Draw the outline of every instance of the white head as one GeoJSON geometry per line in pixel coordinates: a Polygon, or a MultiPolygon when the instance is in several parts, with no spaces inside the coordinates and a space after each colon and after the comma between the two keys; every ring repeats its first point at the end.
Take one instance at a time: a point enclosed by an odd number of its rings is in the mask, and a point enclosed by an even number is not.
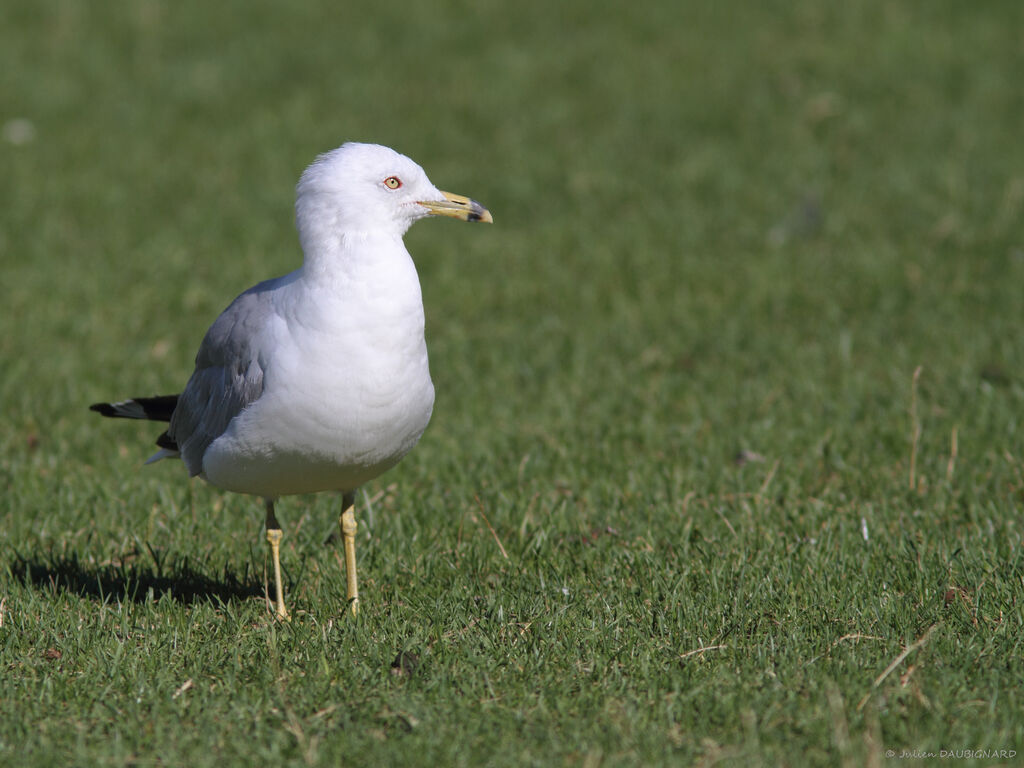
{"type": "Polygon", "coordinates": [[[297,226],[304,240],[315,232],[320,235],[362,232],[376,232],[402,236],[415,221],[430,215],[444,215],[471,221],[491,221],[491,216],[483,206],[467,198],[439,191],[430,181],[421,167],[407,157],[381,145],[354,143],[347,143],[339,148],[320,155],[304,172],[297,186],[296,215],[297,226]]]}

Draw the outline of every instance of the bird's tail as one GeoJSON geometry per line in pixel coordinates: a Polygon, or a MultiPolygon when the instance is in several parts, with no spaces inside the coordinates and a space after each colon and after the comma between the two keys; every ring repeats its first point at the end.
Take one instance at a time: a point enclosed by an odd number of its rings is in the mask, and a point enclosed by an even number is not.
{"type": "MultiPolygon", "coordinates": [[[[179,394],[130,399],[113,403],[94,403],[89,409],[95,411],[106,417],[138,419],[169,422],[178,402],[179,394]]],[[[161,449],[147,460],[147,464],[165,458],[178,457],[178,445],[166,430],[157,438],[156,443],[161,449]]]]}
{"type": "Polygon", "coordinates": [[[139,419],[169,422],[178,402],[179,394],[129,399],[112,403],[96,403],[90,406],[90,410],[95,411],[106,417],[139,419]]]}

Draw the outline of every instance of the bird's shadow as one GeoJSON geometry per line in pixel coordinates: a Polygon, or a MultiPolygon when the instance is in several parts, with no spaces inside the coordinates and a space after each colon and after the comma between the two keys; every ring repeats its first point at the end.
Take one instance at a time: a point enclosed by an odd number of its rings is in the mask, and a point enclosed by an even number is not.
{"type": "Polygon", "coordinates": [[[226,565],[217,577],[191,565],[187,558],[170,561],[151,550],[152,560],[148,563],[133,559],[96,564],[82,562],[77,553],[32,555],[28,556],[16,553],[9,566],[12,576],[26,585],[60,591],[92,599],[123,601],[142,603],[168,596],[173,600],[186,604],[198,602],[222,603],[265,596],[264,581],[248,571],[240,576],[226,565]]]}

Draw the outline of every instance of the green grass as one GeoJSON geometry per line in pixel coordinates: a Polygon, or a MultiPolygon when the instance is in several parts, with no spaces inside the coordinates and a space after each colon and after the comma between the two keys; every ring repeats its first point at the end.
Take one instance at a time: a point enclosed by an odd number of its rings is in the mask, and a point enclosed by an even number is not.
{"type": "Polygon", "coordinates": [[[1016,756],[976,756],[956,764],[1007,764],[1024,756],[1024,566],[1020,509],[1024,504],[1024,89],[1023,6],[1017,2],[521,3],[365,4],[244,2],[106,3],[13,0],[0,9],[0,300],[0,765],[840,765],[915,764],[886,753],[1010,749],[1016,756]],[[313,156],[350,138],[383,142],[414,157],[440,187],[476,196],[495,213],[493,228],[421,223],[407,237],[422,277],[437,408],[420,447],[360,497],[361,616],[344,615],[335,496],[281,502],[289,624],[274,622],[263,597],[266,563],[260,504],[188,481],[175,463],[143,468],[156,428],[101,420],[85,408],[97,399],[172,391],[184,384],[202,332],[233,296],[256,281],[295,268],[300,256],[290,217],[294,182],[313,156]],[[17,118],[31,121],[31,141],[17,140],[17,118]]]}

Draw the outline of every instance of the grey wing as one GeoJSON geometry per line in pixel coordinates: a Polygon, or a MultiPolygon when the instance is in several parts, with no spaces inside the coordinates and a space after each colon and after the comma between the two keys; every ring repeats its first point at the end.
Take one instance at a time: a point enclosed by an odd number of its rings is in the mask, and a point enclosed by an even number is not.
{"type": "Polygon", "coordinates": [[[276,281],[266,281],[243,293],[221,314],[208,331],[197,354],[195,370],[180,397],[172,416],[168,432],[175,443],[191,476],[201,474],[203,457],[210,444],[226,430],[233,418],[262,395],[264,370],[260,357],[258,339],[272,312],[270,293],[276,281]]]}

